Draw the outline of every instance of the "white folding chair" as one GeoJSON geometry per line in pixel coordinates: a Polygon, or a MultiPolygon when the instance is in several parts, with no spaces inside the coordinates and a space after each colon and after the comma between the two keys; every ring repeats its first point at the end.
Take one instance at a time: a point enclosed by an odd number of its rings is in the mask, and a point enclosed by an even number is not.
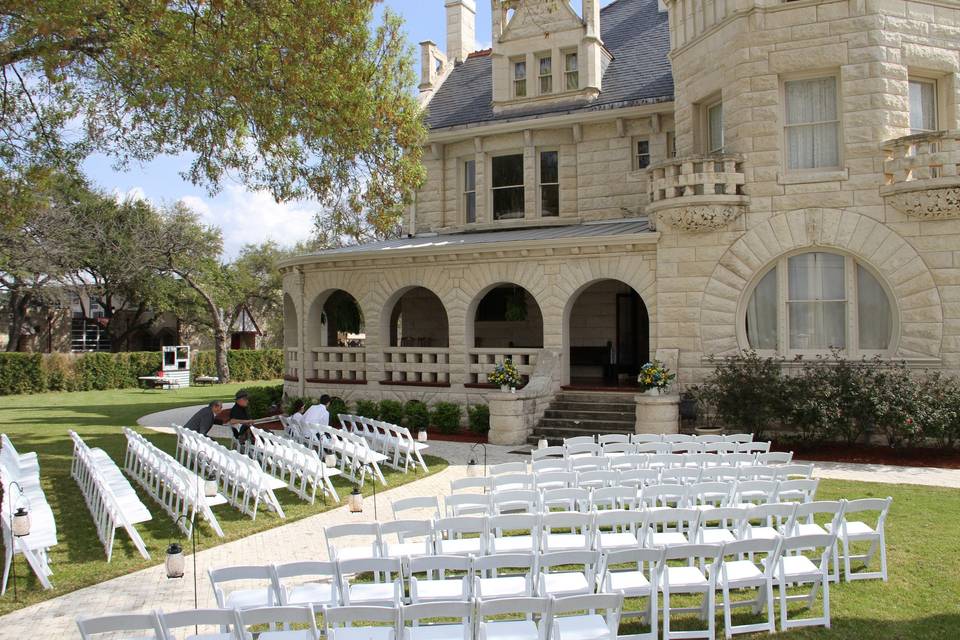
{"type": "Polygon", "coordinates": [[[622,549],[636,548],[642,546],[644,531],[645,515],[644,511],[630,510],[605,510],[596,512],[594,516],[593,527],[594,546],[598,551],[605,552],[622,549]]]}
{"type": "Polygon", "coordinates": [[[472,558],[470,556],[436,555],[432,556],[410,558],[407,563],[410,599],[412,603],[439,601],[467,600],[471,595],[473,576],[472,558]]]}
{"type": "Polygon", "coordinates": [[[595,511],[613,509],[631,509],[636,507],[638,492],[636,488],[628,486],[610,486],[597,488],[590,492],[590,509],[595,511]]]}
{"type": "Polygon", "coordinates": [[[763,480],[742,480],[735,483],[729,504],[736,506],[750,507],[759,504],[768,504],[774,502],[776,497],[779,485],[779,481],[763,480]]]}
{"type": "Polygon", "coordinates": [[[645,548],[636,547],[615,550],[605,554],[601,587],[604,592],[621,594],[627,598],[645,598],[647,603],[645,608],[634,611],[622,610],[621,617],[638,616],[650,627],[650,632],[620,636],[632,640],[656,640],[658,636],[658,612],[659,608],[658,587],[663,568],[664,552],[662,548],[645,548]]]}
{"type": "Polygon", "coordinates": [[[475,514],[487,515],[491,510],[490,499],[490,494],[480,494],[464,493],[445,496],[444,503],[447,517],[452,517],[475,514]]]}
{"type": "Polygon", "coordinates": [[[674,507],[682,507],[687,501],[687,490],[686,486],[679,484],[654,484],[643,487],[640,492],[638,499],[638,508],[653,510],[674,507]]]}
{"type": "Polygon", "coordinates": [[[542,537],[542,547],[544,552],[572,550],[588,550],[593,548],[593,516],[588,513],[567,511],[565,512],[548,512],[541,515],[542,537]]]}
{"type": "Polygon", "coordinates": [[[551,602],[551,623],[550,640],[617,640],[624,595],[616,593],[577,595],[557,598],[551,602]]]}
{"type": "Polygon", "coordinates": [[[779,585],[781,630],[785,629],[808,626],[824,626],[830,629],[830,588],[829,563],[836,544],[836,536],[832,534],[828,535],[816,534],[786,537],[781,541],[781,550],[774,575],[779,585]],[[788,602],[805,600],[807,609],[814,609],[818,592],[822,588],[823,594],[822,615],[803,618],[789,618],[788,602]],[[810,593],[803,595],[789,595],[787,591],[789,585],[801,584],[811,584],[810,593]],[[809,558],[804,552],[811,553],[809,558]]]}
{"type": "Polygon", "coordinates": [[[736,541],[745,521],[748,516],[748,509],[733,507],[719,507],[711,509],[702,510],[696,537],[696,542],[708,544],[724,544],[736,541]]]}
{"type": "Polygon", "coordinates": [[[756,463],[762,465],[778,465],[791,464],[793,457],[793,451],[789,452],[771,452],[761,453],[757,455],[756,463]]]}
{"type": "Polygon", "coordinates": [[[776,633],[773,574],[779,560],[780,538],[733,541],[726,543],[723,548],[719,575],[717,579],[722,595],[724,613],[725,637],[729,639],[733,634],[760,632],[776,633]],[[754,615],[761,613],[765,608],[768,616],[765,622],[734,625],[732,614],[734,608],[750,606],[754,615]],[[756,588],[757,592],[755,599],[734,601],[730,592],[756,588]]]}
{"type": "Polygon", "coordinates": [[[611,470],[594,470],[579,473],[577,481],[577,486],[589,489],[595,489],[603,487],[610,487],[617,486],[619,482],[619,472],[611,470]]]}
{"type": "Polygon", "coordinates": [[[391,504],[394,518],[398,518],[401,513],[412,510],[428,510],[430,513],[430,517],[436,518],[441,516],[439,502],[437,496],[419,496],[392,501],[391,504]]]}
{"type": "Polygon", "coordinates": [[[217,604],[220,608],[237,609],[248,609],[273,606],[279,603],[279,597],[275,590],[273,569],[268,565],[246,565],[207,570],[217,604]],[[224,584],[232,582],[242,582],[241,587],[228,590],[224,590],[224,584]]]}
{"type": "Polygon", "coordinates": [[[618,443],[621,444],[629,444],[631,439],[631,434],[602,434],[597,436],[597,440],[598,444],[603,445],[618,443]]]}
{"type": "Polygon", "coordinates": [[[634,453],[636,449],[635,445],[625,442],[610,442],[602,445],[602,456],[616,459],[625,455],[629,455],[634,453]]]}
{"type": "Polygon", "coordinates": [[[487,519],[487,548],[489,553],[534,553],[540,550],[540,514],[511,514],[494,516],[487,519]]]}
{"type": "Polygon", "coordinates": [[[558,488],[544,490],[541,494],[540,500],[542,509],[546,512],[558,508],[562,511],[581,511],[585,512],[590,511],[591,505],[591,493],[585,489],[577,488],[558,488]]]}
{"type": "Polygon", "coordinates": [[[325,640],[399,640],[397,632],[399,625],[400,609],[396,607],[378,606],[343,606],[323,608],[324,630],[325,640]]]}
{"type": "Polygon", "coordinates": [[[337,606],[341,601],[339,591],[339,574],[335,561],[300,561],[275,565],[273,566],[274,587],[279,596],[279,604],[286,606],[296,606],[311,605],[318,608],[324,606],[337,606]]]}
{"type": "Polygon", "coordinates": [[[546,598],[525,597],[489,600],[479,599],[477,603],[478,637],[484,640],[547,640],[550,621],[550,600],[546,598]]]}
{"type": "Polygon", "coordinates": [[[838,531],[833,523],[827,523],[825,527],[829,533],[836,533],[843,548],[844,572],[847,581],[881,578],[884,582],[888,580],[885,535],[885,524],[893,497],[882,499],[859,499],[846,501],[838,531]],[[870,566],[870,561],[879,550],[880,571],[862,571],[854,573],[851,568],[852,561],[861,561],[865,569],[870,566]],[[876,512],[876,520],[874,526],[862,520],[851,520],[849,516],[854,513],[861,514],[867,512],[876,512]],[[855,555],[851,553],[851,546],[856,543],[869,543],[869,548],[865,553],[855,555]]]}
{"type": "Polygon", "coordinates": [[[715,639],[715,591],[722,551],[722,545],[688,544],[667,547],[664,551],[664,568],[661,574],[660,586],[663,596],[663,640],[677,639],[704,638],[711,640],[715,639]],[[697,612],[702,620],[706,621],[707,625],[706,629],[682,631],[671,631],[672,614],[697,612]],[[682,594],[703,595],[703,603],[701,607],[674,608],[671,602],[671,597],[682,594]],[[671,560],[686,560],[682,566],[668,565],[671,560]],[[706,567],[705,573],[700,567],[706,567]]]}
{"type": "Polygon", "coordinates": [[[659,455],[670,454],[673,447],[672,443],[660,441],[649,441],[636,444],[636,452],[639,454],[654,454],[659,455]]]}
{"type": "MultiPolygon", "coordinates": [[[[807,503],[799,503],[791,519],[784,527],[783,534],[789,536],[826,535],[839,534],[839,524],[842,520],[846,503],[842,501],[816,501],[807,503]],[[822,525],[814,520],[818,515],[830,519],[822,525]]],[[[832,570],[829,576],[832,582],[839,583],[840,574],[838,545],[835,543],[832,553],[832,570]]]]}
{"type": "Polygon", "coordinates": [[[728,434],[724,435],[725,441],[740,443],[747,443],[753,441],[753,434],[749,433],[738,433],[736,434],[728,434]]]}
{"type": "Polygon", "coordinates": [[[539,471],[534,474],[536,489],[542,491],[551,489],[568,488],[576,487],[578,475],[576,472],[566,471],[552,470],[550,471],[539,471]]]}
{"type": "Polygon", "coordinates": [[[752,453],[756,454],[765,453],[769,453],[771,443],[769,441],[765,442],[751,442],[753,441],[741,443],[738,447],[738,452],[743,453],[752,453]]]}
{"type": "Polygon", "coordinates": [[[255,637],[259,640],[320,640],[320,635],[316,625],[316,620],[313,608],[309,606],[277,606],[236,611],[237,624],[246,639],[251,640],[255,637]],[[249,627],[259,627],[268,625],[270,630],[261,630],[254,633],[249,627]]]}
{"type": "Polygon", "coordinates": [[[595,456],[594,455],[572,458],[569,461],[570,470],[580,472],[607,470],[611,467],[611,460],[607,458],[599,457],[600,453],[595,456]]]}
{"type": "Polygon", "coordinates": [[[531,460],[534,462],[550,458],[555,458],[566,459],[566,450],[564,446],[553,445],[540,449],[535,449],[531,451],[531,460]]]}
{"type": "Polygon", "coordinates": [[[537,560],[537,595],[543,597],[557,597],[595,593],[597,586],[597,575],[600,556],[597,552],[588,550],[547,552],[540,555],[537,560]]]}
{"type": "Polygon", "coordinates": [[[567,460],[563,458],[545,458],[532,461],[531,466],[531,471],[535,474],[551,471],[569,471],[569,464],[567,460]]]}
{"type": "Polygon", "coordinates": [[[645,526],[646,530],[646,546],[659,546],[668,548],[679,545],[688,545],[696,540],[701,511],[696,509],[678,508],[665,509],[649,511],[646,516],[645,526]]]}
{"type": "Polygon", "coordinates": [[[490,501],[491,511],[493,515],[509,513],[538,513],[540,509],[540,493],[532,488],[531,489],[495,490],[490,495],[490,501]]]}
{"type": "Polygon", "coordinates": [[[779,482],[776,498],[776,502],[813,502],[819,485],[819,479],[795,479],[793,480],[783,480],[779,482]]]}
{"type": "Polygon", "coordinates": [[[433,541],[432,520],[394,520],[380,524],[381,556],[386,557],[392,557],[399,558],[431,555],[433,551],[433,541]],[[397,543],[389,542],[388,537],[396,535],[397,543]]]}
{"type": "Polygon", "coordinates": [[[777,469],[778,479],[782,480],[803,479],[808,479],[812,478],[814,468],[814,464],[801,464],[793,463],[780,466],[777,469]]]}
{"type": "Polygon", "coordinates": [[[798,503],[773,503],[771,504],[759,505],[746,509],[746,517],[738,537],[742,539],[757,539],[761,538],[772,539],[778,538],[782,533],[787,525],[793,518],[798,503]]]}
{"type": "Polygon", "coordinates": [[[158,612],[160,623],[165,635],[166,640],[177,640],[180,636],[177,631],[183,629],[186,634],[182,640],[245,640],[238,626],[235,612],[230,609],[198,609],[166,613],[158,612]],[[201,631],[201,627],[216,627],[216,629],[205,629],[201,631]]]}
{"type": "Polygon", "coordinates": [[[492,485],[491,478],[487,477],[467,477],[455,479],[451,481],[451,494],[473,489],[479,489],[484,492],[489,490],[492,485]]]}
{"type": "Polygon", "coordinates": [[[533,553],[505,553],[474,558],[473,563],[474,581],[473,596],[484,600],[533,596],[534,592],[533,576],[535,569],[536,558],[533,553]]]}
{"type": "Polygon", "coordinates": [[[530,473],[510,473],[497,476],[491,478],[490,488],[494,491],[519,490],[535,490],[534,474],[530,473]]]}
{"type": "Polygon", "coordinates": [[[700,482],[687,487],[685,506],[693,508],[707,509],[725,506],[729,504],[734,484],[725,482],[700,482]]]}
{"type": "Polygon", "coordinates": [[[403,640],[473,640],[473,602],[430,602],[417,604],[404,605],[400,613],[403,636],[403,640]],[[450,618],[460,622],[449,622],[450,618]]]}
{"type": "Polygon", "coordinates": [[[438,555],[481,555],[485,553],[488,546],[486,538],[487,518],[475,516],[459,516],[438,519],[434,523],[434,547],[438,555]]]}
{"type": "Polygon", "coordinates": [[[619,456],[611,461],[611,469],[616,470],[621,472],[621,483],[623,483],[623,475],[625,472],[643,469],[646,467],[648,460],[648,454],[629,453],[619,456]]]}
{"type": "Polygon", "coordinates": [[[351,523],[329,526],[324,529],[329,560],[348,560],[358,558],[380,557],[382,547],[380,533],[380,525],[375,522],[366,522],[362,523],[351,523]],[[360,538],[364,540],[364,544],[349,546],[337,546],[336,541],[341,538],[360,538]]]}
{"type": "Polygon", "coordinates": [[[688,434],[675,433],[673,434],[664,434],[662,438],[664,442],[673,444],[677,443],[696,442],[696,436],[688,434]]]}
{"type": "Polygon", "coordinates": [[[139,614],[119,614],[94,617],[81,617],[76,620],[82,640],[90,640],[93,636],[104,633],[141,632],[136,635],[142,640],[165,640],[166,636],[161,626],[159,615],[155,612],[139,614]],[[145,631],[149,631],[151,635],[146,637],[141,634],[145,631]]]}
{"type": "Polygon", "coordinates": [[[655,443],[662,442],[663,438],[661,434],[647,433],[640,433],[636,434],[631,434],[630,441],[635,444],[655,443]]]}
{"type": "Polygon", "coordinates": [[[516,462],[511,462],[492,465],[488,468],[488,475],[492,477],[508,474],[527,474],[529,470],[525,461],[520,461],[516,462]]]}
{"type": "MultiPolygon", "coordinates": [[[[620,483],[622,486],[631,487],[638,490],[647,485],[659,483],[659,470],[655,469],[636,468],[633,469],[621,471],[620,478],[620,483]]],[[[645,460],[643,464],[647,464],[645,460]]]]}
{"type": "Polygon", "coordinates": [[[376,606],[398,606],[402,601],[404,591],[402,581],[402,566],[400,558],[362,558],[338,562],[339,584],[342,601],[345,606],[355,605],[376,606]],[[372,574],[372,581],[357,582],[352,580],[355,575],[372,574]]]}

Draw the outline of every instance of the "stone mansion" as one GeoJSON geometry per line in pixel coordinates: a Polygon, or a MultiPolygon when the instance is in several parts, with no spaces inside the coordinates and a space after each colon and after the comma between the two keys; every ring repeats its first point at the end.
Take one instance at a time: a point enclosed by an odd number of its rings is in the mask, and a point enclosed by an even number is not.
{"type": "Polygon", "coordinates": [[[492,0],[492,49],[475,51],[475,0],[446,0],[446,47],[421,42],[421,96],[429,132],[423,159],[428,178],[405,215],[404,238],[299,256],[283,264],[287,390],[290,394],[490,403],[494,443],[524,442],[558,394],[575,392],[622,400],[642,364],[657,356],[677,371],[680,386],[701,380],[712,368],[707,358],[750,349],[769,354],[810,356],[837,348],[850,357],[879,356],[960,373],[960,2],[953,0],[619,0],[492,0]],[[528,383],[514,395],[493,388],[485,378],[496,362],[510,358],[528,383]]]}

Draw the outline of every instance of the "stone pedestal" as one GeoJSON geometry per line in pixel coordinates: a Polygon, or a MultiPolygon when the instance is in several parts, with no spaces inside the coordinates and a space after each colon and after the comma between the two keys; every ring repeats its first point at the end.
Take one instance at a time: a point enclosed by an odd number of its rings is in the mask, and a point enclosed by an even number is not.
{"type": "Polygon", "coordinates": [[[533,429],[536,414],[536,398],[523,396],[519,393],[513,393],[497,391],[486,395],[490,414],[490,430],[488,434],[488,443],[500,445],[515,445],[524,444],[533,429]]]}
{"type": "Polygon", "coordinates": [[[635,396],[636,408],[636,414],[635,433],[649,433],[670,434],[679,432],[679,404],[680,398],[678,394],[654,396],[639,394],[635,396]]]}

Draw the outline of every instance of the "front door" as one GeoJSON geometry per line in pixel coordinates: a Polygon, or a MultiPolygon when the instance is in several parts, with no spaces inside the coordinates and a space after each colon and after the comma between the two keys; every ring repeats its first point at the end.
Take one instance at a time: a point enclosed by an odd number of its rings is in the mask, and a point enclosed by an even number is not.
{"type": "Polygon", "coordinates": [[[646,308],[636,291],[632,290],[628,293],[617,294],[616,301],[616,316],[617,320],[615,352],[616,356],[615,370],[617,374],[626,374],[632,378],[636,377],[641,366],[649,360],[649,321],[646,308]]]}

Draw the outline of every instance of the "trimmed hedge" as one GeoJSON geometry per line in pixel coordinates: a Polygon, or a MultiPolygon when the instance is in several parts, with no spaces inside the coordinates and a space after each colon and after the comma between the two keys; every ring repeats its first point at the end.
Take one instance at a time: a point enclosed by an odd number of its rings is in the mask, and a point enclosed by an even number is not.
{"type": "MultiPolygon", "coordinates": [[[[52,391],[81,391],[138,387],[138,376],[154,375],[161,367],[161,352],[86,353],[70,354],[6,353],[0,352],[0,395],[6,395],[52,391]]],[[[228,361],[233,381],[268,380],[281,378],[283,374],[283,352],[279,349],[254,351],[244,350],[228,351],[228,361]]],[[[192,372],[194,376],[216,374],[214,352],[195,352],[193,354],[192,372]]]]}

